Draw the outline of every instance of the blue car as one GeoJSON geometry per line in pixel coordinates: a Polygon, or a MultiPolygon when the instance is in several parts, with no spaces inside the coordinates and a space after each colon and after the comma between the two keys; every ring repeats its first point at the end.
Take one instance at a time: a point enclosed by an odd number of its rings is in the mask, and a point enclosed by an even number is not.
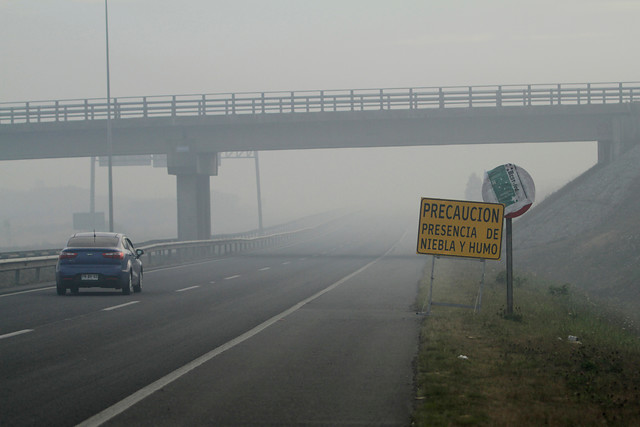
{"type": "Polygon", "coordinates": [[[130,239],[121,233],[97,232],[75,233],[70,237],[65,248],[60,252],[56,268],[56,287],[58,295],[65,295],[68,288],[76,295],[81,287],[96,288],[110,288],[121,289],[123,294],[127,295],[132,292],[141,292],[143,279],[143,267],[140,258],[144,251],[140,249],[135,249],[130,239]]]}

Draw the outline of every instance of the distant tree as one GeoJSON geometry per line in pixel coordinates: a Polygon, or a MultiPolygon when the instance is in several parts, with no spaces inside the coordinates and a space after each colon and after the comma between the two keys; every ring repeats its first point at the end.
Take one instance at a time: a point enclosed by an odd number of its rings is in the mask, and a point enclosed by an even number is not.
{"type": "Polygon", "coordinates": [[[469,177],[466,188],[465,193],[465,199],[469,201],[482,201],[482,181],[476,173],[472,173],[469,177]]]}

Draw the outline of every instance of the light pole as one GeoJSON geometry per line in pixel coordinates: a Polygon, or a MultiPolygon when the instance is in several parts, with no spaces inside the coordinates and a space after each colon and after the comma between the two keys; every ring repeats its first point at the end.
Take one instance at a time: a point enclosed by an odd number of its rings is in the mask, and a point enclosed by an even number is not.
{"type": "Polygon", "coordinates": [[[112,138],[111,119],[110,83],[109,58],[109,47],[108,24],[108,13],[107,0],[105,0],[105,18],[106,40],[106,67],[107,89],[107,134],[108,156],[108,187],[109,209],[109,231],[114,232],[113,207],[113,191],[112,168],[113,144],[112,138]]]}

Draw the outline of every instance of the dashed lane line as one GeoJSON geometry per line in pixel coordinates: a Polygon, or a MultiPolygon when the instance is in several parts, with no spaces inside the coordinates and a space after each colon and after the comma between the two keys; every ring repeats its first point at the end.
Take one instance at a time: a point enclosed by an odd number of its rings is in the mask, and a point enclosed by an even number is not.
{"type": "Polygon", "coordinates": [[[191,290],[201,287],[198,285],[194,285],[196,286],[193,286],[176,290],[175,292],[182,292],[191,290]]]}
{"type": "Polygon", "coordinates": [[[241,276],[239,275],[231,275],[233,276],[225,277],[224,280],[232,280],[237,278],[241,276]]]}
{"type": "Polygon", "coordinates": [[[139,301],[132,301],[127,303],[126,303],[110,307],[102,309],[102,311],[110,311],[125,307],[131,305],[141,302],[139,301]]]}

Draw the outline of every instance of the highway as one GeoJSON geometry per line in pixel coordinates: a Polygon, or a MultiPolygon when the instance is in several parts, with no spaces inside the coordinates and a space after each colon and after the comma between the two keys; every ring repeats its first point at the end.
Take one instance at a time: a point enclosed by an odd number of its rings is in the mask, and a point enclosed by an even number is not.
{"type": "Polygon", "coordinates": [[[80,295],[57,296],[52,284],[27,292],[16,290],[0,293],[0,425],[241,425],[254,424],[301,425],[409,425],[413,401],[413,361],[418,348],[419,320],[414,308],[417,287],[426,259],[415,254],[417,221],[384,221],[359,213],[331,223],[284,246],[184,265],[146,271],[142,293],[125,296],[114,290],[81,290],[80,295]]]}

